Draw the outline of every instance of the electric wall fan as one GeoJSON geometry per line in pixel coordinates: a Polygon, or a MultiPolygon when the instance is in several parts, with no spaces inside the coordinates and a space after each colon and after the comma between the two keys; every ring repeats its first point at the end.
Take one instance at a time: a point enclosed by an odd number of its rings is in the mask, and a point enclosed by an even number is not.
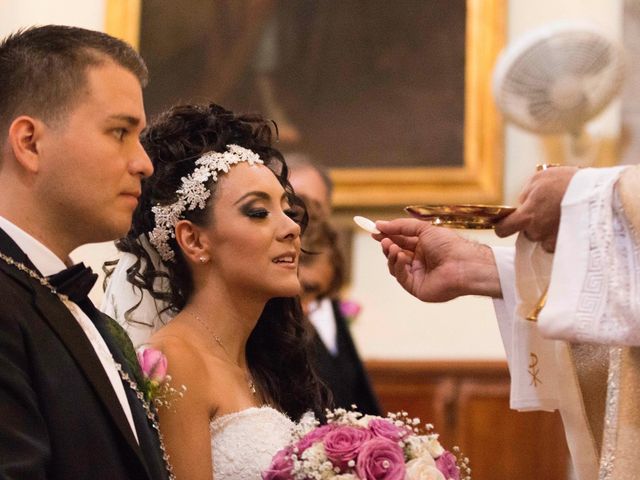
{"type": "Polygon", "coordinates": [[[506,48],[499,57],[493,75],[493,92],[498,107],[509,121],[530,132],[537,134],[566,134],[568,141],[567,163],[578,164],[587,164],[594,146],[585,129],[587,122],[602,112],[621,90],[624,78],[624,53],[621,46],[592,24],[578,21],[565,21],[546,25],[525,35],[506,48]]]}

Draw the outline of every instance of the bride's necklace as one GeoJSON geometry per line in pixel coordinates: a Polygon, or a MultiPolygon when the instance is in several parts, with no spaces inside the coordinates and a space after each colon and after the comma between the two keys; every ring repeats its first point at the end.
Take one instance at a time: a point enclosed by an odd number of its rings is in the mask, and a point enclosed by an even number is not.
{"type": "MultiPolygon", "coordinates": [[[[238,363],[234,361],[228,352],[222,340],[211,328],[205,321],[200,318],[197,314],[189,312],[196,320],[208,333],[211,337],[222,350],[230,363],[242,369],[238,363]]],[[[253,379],[250,374],[246,373],[246,381],[249,389],[252,395],[256,395],[257,391],[253,379]]]]}

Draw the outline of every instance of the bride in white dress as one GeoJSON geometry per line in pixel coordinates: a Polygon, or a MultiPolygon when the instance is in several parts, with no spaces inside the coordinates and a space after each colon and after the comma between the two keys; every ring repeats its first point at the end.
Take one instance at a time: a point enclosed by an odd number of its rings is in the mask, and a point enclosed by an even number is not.
{"type": "Polygon", "coordinates": [[[160,425],[175,474],[178,479],[256,479],[268,467],[274,454],[289,441],[293,424],[307,410],[323,411],[325,395],[307,363],[307,333],[297,298],[300,288],[297,272],[304,209],[286,179],[286,167],[279,152],[271,147],[270,125],[259,117],[239,117],[216,105],[175,107],[156,120],[143,134],[143,144],[154,164],[155,173],[143,183],[143,192],[128,236],[117,243],[126,254],[114,272],[106,296],[106,311],[119,319],[140,344],[140,332],[155,331],[147,343],[166,354],[172,386],[186,385],[186,394],[159,411],[160,425]]]}

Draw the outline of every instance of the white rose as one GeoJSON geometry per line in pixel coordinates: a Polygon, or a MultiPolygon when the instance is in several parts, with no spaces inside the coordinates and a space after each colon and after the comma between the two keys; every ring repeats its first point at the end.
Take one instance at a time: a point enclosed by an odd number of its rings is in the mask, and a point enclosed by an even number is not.
{"type": "Polygon", "coordinates": [[[358,480],[358,478],[353,474],[347,473],[349,474],[344,474],[336,475],[334,478],[333,476],[333,480],[358,480]]]}
{"type": "Polygon", "coordinates": [[[437,469],[433,460],[433,459],[427,456],[426,456],[409,461],[406,465],[406,480],[446,480],[442,473],[437,469]]]}
{"type": "Polygon", "coordinates": [[[419,435],[421,436],[412,436],[407,439],[408,454],[411,459],[425,456],[429,456],[433,458],[437,458],[444,453],[444,449],[440,445],[435,436],[419,435]]]}
{"type": "Polygon", "coordinates": [[[427,436],[426,446],[429,452],[433,458],[437,458],[441,456],[445,451],[441,445],[438,440],[438,435],[435,434],[427,436]]]}

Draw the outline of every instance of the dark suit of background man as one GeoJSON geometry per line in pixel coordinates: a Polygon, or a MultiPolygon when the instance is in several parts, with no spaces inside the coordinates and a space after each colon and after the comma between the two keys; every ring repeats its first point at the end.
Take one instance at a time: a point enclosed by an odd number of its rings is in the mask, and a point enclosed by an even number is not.
{"type": "Polygon", "coordinates": [[[20,31],[0,42],[0,251],[6,259],[0,261],[0,479],[162,479],[167,477],[157,437],[130,387],[121,380],[114,362],[122,362],[122,353],[108,335],[102,336],[104,318],[95,315],[88,300],[66,305],[40,282],[6,262],[8,257],[42,276],[55,274],[69,265],[69,253],[79,245],[119,238],[127,233],[143,177],[152,174],[152,166],[138,139],[146,122],[141,91],[148,75],[143,61],[130,46],[105,34],[72,27],[47,26],[20,31]]]}

